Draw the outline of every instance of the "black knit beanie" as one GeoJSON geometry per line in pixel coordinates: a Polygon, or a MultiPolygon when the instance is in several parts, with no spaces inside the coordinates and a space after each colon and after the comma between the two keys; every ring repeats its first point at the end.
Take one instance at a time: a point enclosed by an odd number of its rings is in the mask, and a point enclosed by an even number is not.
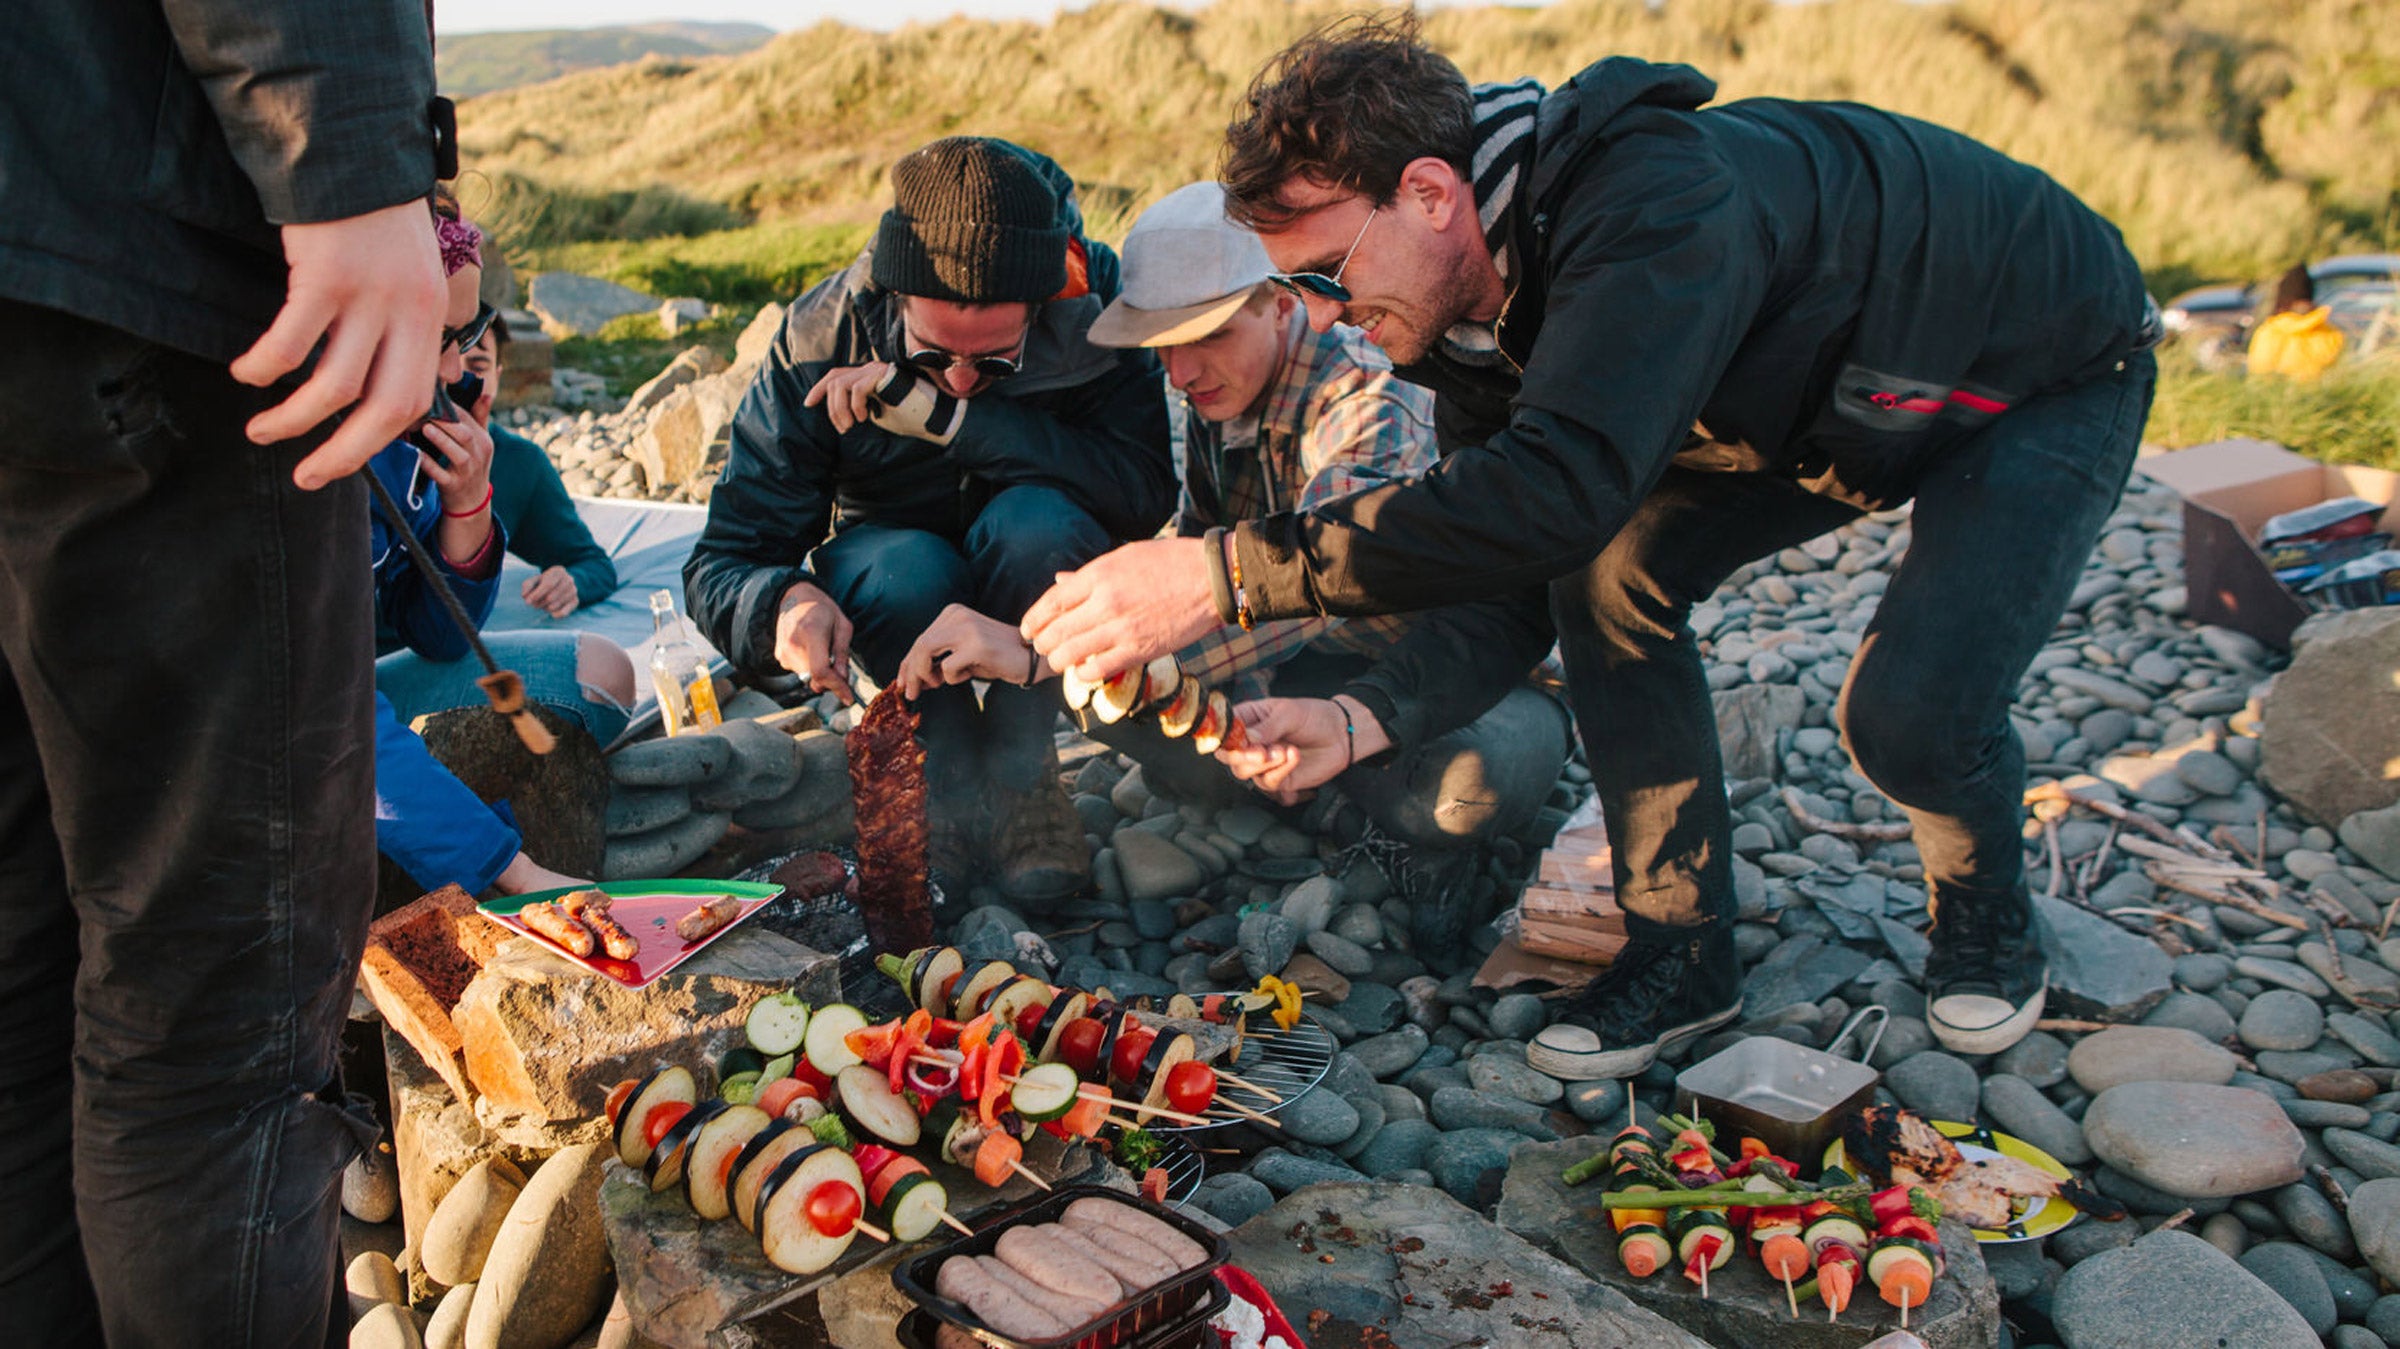
{"type": "Polygon", "coordinates": [[[896,205],[881,217],[872,264],[872,277],[879,286],[898,293],[963,303],[1042,302],[1065,287],[1068,232],[1061,222],[1057,198],[1027,159],[999,141],[980,137],[949,137],[933,142],[901,158],[892,169],[896,205]]]}

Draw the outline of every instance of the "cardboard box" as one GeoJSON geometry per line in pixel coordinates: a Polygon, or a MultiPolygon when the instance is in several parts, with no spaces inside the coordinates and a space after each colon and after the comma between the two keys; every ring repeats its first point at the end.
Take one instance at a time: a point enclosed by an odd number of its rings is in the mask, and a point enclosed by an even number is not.
{"type": "Polygon", "coordinates": [[[2304,602],[2275,579],[2254,543],[2268,519],[2339,496],[2357,496],[2387,506],[2380,528],[2400,532],[2400,518],[2389,508],[2400,488],[2400,475],[2381,469],[2321,463],[2268,442],[2242,439],[2222,441],[2142,458],[2136,467],[2147,476],[2177,491],[2184,501],[2187,612],[2194,621],[2238,630],[2280,649],[2288,648],[2291,633],[2311,612],[2304,602]]]}

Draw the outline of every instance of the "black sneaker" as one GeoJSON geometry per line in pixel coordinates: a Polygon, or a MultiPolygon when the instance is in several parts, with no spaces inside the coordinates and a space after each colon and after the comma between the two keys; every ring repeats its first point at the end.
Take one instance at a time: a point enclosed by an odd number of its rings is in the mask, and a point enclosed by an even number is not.
{"type": "Polygon", "coordinates": [[[1607,972],[1577,995],[1560,1019],[1598,1033],[1600,1048],[1577,1057],[1593,1079],[1627,1078],[1642,1072],[1661,1055],[1736,1018],[1741,1013],[1740,966],[1729,936],[1719,923],[1681,943],[1671,945],[1634,941],[1621,950],[1607,972]]]}
{"type": "Polygon", "coordinates": [[[1935,920],[1929,935],[1931,950],[1926,964],[1927,1024],[1938,1043],[1955,1054],[1994,1054],[2017,1043],[2038,1023],[2046,1001],[2047,962],[2040,945],[2030,901],[2024,895],[1954,893],[1931,900],[1935,920]]]}

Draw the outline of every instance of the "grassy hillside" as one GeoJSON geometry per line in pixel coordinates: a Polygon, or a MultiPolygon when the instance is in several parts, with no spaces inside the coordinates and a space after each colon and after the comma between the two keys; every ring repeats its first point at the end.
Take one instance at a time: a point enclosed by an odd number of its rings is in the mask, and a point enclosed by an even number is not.
{"type": "Polygon", "coordinates": [[[773,30],[755,23],[666,22],[571,30],[536,30],[444,35],[438,43],[437,72],[441,90],[456,99],[549,80],[573,72],[621,64],[646,57],[687,58],[741,53],[758,48],[774,36],[773,30]]]}
{"type": "MultiPolygon", "coordinates": [[[[787,34],[744,56],[702,61],[650,59],[475,98],[461,106],[466,203],[513,250],[522,273],[560,265],[611,276],[659,294],[689,293],[744,307],[791,294],[844,261],[889,197],[887,167],[901,152],[945,133],[1002,134],[1054,155],[1076,176],[1096,233],[1114,239],[1148,200],[1213,170],[1224,123],[1259,64],[1299,33],[1352,7],[1311,0],[1221,0],[1197,11],[1113,2],[1042,24],[955,20],[880,34],[829,23],[787,34]]],[[[1531,74],[1554,83],[1608,53],[1689,62],[1720,82],[1722,99],[1765,95],[1862,100],[1960,129],[2052,173],[2119,225],[2161,294],[2207,279],[2271,276],[2295,259],[2351,249],[2400,247],[2400,28],[2387,0],[1825,0],[1567,0],[1548,9],[1438,9],[1426,33],[1475,80],[1531,74]]],[[[2161,391],[2160,421],[2191,431],[2299,416],[2306,400],[2262,401],[2179,370],[2161,391]]],[[[2348,458],[2390,455],[2394,402],[2362,387],[2334,431],[2348,458]]]]}

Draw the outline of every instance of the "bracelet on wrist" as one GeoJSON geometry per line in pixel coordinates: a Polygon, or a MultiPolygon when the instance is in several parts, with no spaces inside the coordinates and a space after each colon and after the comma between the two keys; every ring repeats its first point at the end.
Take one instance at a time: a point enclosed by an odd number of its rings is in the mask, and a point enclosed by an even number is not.
{"type": "Polygon", "coordinates": [[[1338,696],[1330,700],[1343,715],[1345,726],[1345,739],[1346,753],[1344,771],[1348,771],[1356,763],[1355,746],[1355,725],[1349,706],[1338,696]]]}
{"type": "Polygon", "coordinates": [[[1229,574],[1229,583],[1232,595],[1234,620],[1244,632],[1253,629],[1255,619],[1246,594],[1237,549],[1229,538],[1223,551],[1229,574]]]}
{"type": "Polygon", "coordinates": [[[444,507],[442,513],[445,518],[460,519],[472,517],[485,511],[492,503],[495,489],[488,481],[485,495],[477,505],[466,510],[456,511],[444,507]]]}
{"type": "Polygon", "coordinates": [[[1038,655],[1032,643],[1028,641],[1024,643],[1027,660],[1026,675],[1020,687],[1030,687],[1035,683],[1038,670],[1038,655]]]}

